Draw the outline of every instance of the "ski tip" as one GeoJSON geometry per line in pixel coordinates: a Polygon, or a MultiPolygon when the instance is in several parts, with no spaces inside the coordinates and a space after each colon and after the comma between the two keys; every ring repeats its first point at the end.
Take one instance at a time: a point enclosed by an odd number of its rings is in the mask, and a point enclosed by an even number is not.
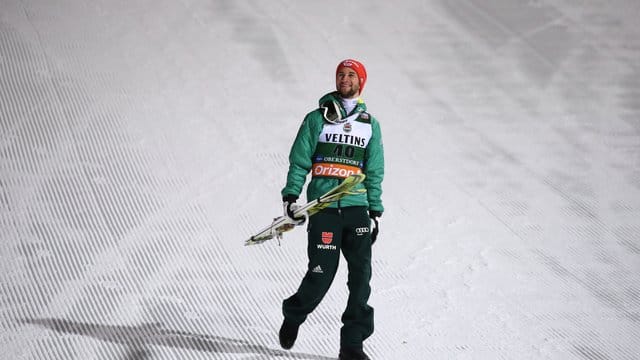
{"type": "Polygon", "coordinates": [[[269,236],[261,237],[252,236],[252,237],[246,240],[245,239],[244,245],[246,246],[257,245],[262,243],[273,238],[273,236],[269,236]]]}
{"type": "Polygon", "coordinates": [[[250,239],[245,241],[244,246],[248,246],[260,244],[261,243],[265,241],[258,241],[250,239]]]}
{"type": "Polygon", "coordinates": [[[246,246],[255,245],[260,243],[260,241],[257,241],[252,235],[252,237],[246,240],[245,239],[244,245],[246,246]]]}

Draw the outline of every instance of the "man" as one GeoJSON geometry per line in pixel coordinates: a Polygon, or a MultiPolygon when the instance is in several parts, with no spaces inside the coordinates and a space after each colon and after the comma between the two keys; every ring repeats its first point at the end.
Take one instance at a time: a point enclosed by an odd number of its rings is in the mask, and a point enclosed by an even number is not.
{"type": "MultiPolygon", "coordinates": [[[[289,349],[294,345],[300,326],[321,301],[331,285],[338,267],[341,251],[347,261],[349,298],[342,319],[339,359],[370,359],[363,351],[363,341],[371,335],[374,329],[373,308],[367,304],[370,295],[371,261],[371,247],[378,234],[378,219],[384,211],[381,199],[384,164],[383,150],[380,127],[376,119],[367,112],[366,106],[360,96],[367,80],[367,73],[362,63],[352,59],[341,61],[336,70],[336,91],[324,95],[319,101],[320,107],[307,114],[298,132],[290,152],[287,182],[282,192],[285,215],[293,218],[293,213],[299,206],[296,202],[309,172],[313,175],[307,189],[307,201],[313,200],[341,182],[341,176],[363,172],[366,176],[365,181],[357,187],[366,188],[366,193],[348,196],[309,218],[308,231],[308,269],[296,293],[283,302],[284,320],[279,333],[279,338],[282,348],[289,349]]],[[[305,218],[294,218],[300,224],[304,223],[305,218]]]]}

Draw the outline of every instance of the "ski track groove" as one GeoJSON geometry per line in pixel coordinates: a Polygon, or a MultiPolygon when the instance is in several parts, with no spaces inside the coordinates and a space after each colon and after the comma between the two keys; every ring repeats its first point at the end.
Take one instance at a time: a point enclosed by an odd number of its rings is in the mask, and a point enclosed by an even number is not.
{"type": "MultiPolygon", "coordinates": [[[[248,288],[247,285],[242,285],[244,292],[236,294],[237,298],[246,298],[249,293],[249,298],[254,304],[253,309],[261,309],[261,303],[263,302],[258,303],[255,297],[251,296],[251,289],[248,288]]],[[[262,311],[260,311],[255,315],[250,318],[255,319],[262,320],[260,325],[267,329],[271,329],[274,324],[268,323],[262,311]]],[[[241,284],[245,284],[240,274],[237,270],[231,271],[237,275],[233,280],[241,284]]],[[[253,334],[245,332],[246,338],[253,338],[253,334]]],[[[239,319],[243,318],[242,313],[237,313],[239,319]]],[[[240,329],[245,329],[245,326],[241,326],[240,329]]],[[[236,300],[232,298],[232,302],[236,302],[236,300]]],[[[237,269],[237,267],[233,267],[233,269],[237,269]]],[[[233,265],[231,262],[229,265],[233,265]]]]}
{"type": "MultiPolygon", "coordinates": [[[[593,219],[597,219],[589,205],[581,200],[575,198],[568,192],[564,190],[553,180],[549,180],[549,178],[545,178],[543,182],[555,191],[570,204],[573,204],[572,208],[565,209],[565,216],[569,217],[573,217],[593,219]]],[[[510,219],[509,210],[505,211],[505,207],[501,204],[499,204],[497,211],[491,211],[493,215],[500,219],[504,219],[505,216],[510,219]]],[[[603,282],[588,282],[584,282],[587,288],[591,289],[591,290],[603,288],[603,282]]],[[[595,227],[601,231],[606,228],[603,223],[596,220],[595,227]]],[[[521,207],[520,206],[519,211],[526,210],[521,207]]],[[[515,230],[514,233],[518,233],[520,231],[515,230]]],[[[505,222],[502,222],[507,225],[509,221],[505,222]]],[[[493,205],[486,209],[488,209],[495,206],[493,205]]],[[[608,305],[611,305],[610,300],[608,305]]],[[[499,199],[502,196],[498,196],[499,199]]]]}
{"type": "MultiPolygon", "coordinates": [[[[30,128],[31,123],[30,122],[26,122],[27,130],[29,134],[31,134],[35,135],[36,142],[41,143],[45,143],[46,135],[44,135],[45,131],[38,131],[41,129],[35,128],[30,128]]],[[[36,116],[40,115],[37,111],[41,110],[41,106],[40,103],[36,109],[36,113],[35,114],[36,116]]],[[[30,163],[31,162],[35,162],[35,159],[31,159],[30,163]]],[[[52,116],[49,114],[44,114],[44,116],[52,116]]],[[[15,88],[21,88],[17,86],[16,86],[15,88]]],[[[54,122],[54,126],[56,125],[54,122]]]]}
{"type": "MultiPolygon", "coordinates": [[[[63,193],[67,193],[69,190],[55,184],[55,180],[49,182],[45,186],[52,188],[54,196],[63,193]]],[[[69,267],[74,262],[62,262],[60,268],[64,271],[61,273],[71,274],[78,273],[77,268],[69,267]]],[[[29,129],[29,134],[35,135],[36,141],[44,143],[46,138],[45,131],[41,132],[37,129],[29,129]]],[[[102,211],[107,214],[107,222],[118,230],[117,228],[119,224],[114,220],[112,216],[109,216],[109,211],[102,211]]],[[[56,210],[58,217],[71,218],[68,214],[62,213],[65,209],[58,209],[56,210]]],[[[72,249],[71,258],[86,258],[83,253],[78,254],[72,253],[76,249],[72,249]]],[[[38,293],[42,294],[46,293],[48,289],[46,287],[38,293]]],[[[52,234],[50,235],[44,235],[50,238],[55,238],[57,234],[52,234]]],[[[44,114],[45,117],[55,117],[55,114],[44,114]]],[[[130,210],[133,213],[141,213],[134,208],[130,210]]],[[[61,269],[56,270],[54,267],[53,272],[55,273],[61,269]]],[[[48,284],[51,282],[41,282],[44,284],[48,284]]],[[[92,293],[90,298],[95,298],[92,293]]],[[[57,107],[49,107],[53,109],[57,107]]],[[[26,126],[30,126],[28,122],[26,126]]],[[[69,96],[69,93],[64,95],[69,96]]],[[[113,213],[112,209],[111,213],[113,213]]]]}

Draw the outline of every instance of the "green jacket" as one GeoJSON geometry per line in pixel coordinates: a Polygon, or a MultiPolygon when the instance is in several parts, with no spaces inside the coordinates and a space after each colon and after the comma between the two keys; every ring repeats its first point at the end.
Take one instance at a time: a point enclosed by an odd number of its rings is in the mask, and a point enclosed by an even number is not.
{"type": "MultiPolygon", "coordinates": [[[[381,185],[384,175],[384,161],[382,137],[379,123],[374,117],[367,113],[365,103],[360,99],[356,107],[350,114],[346,114],[340,102],[339,96],[335,91],[324,96],[319,100],[320,105],[333,100],[338,106],[342,120],[348,116],[353,116],[357,118],[358,124],[354,123],[355,127],[371,127],[366,129],[370,135],[365,148],[358,149],[357,156],[362,158],[360,165],[361,170],[366,176],[365,181],[357,187],[366,188],[367,192],[362,194],[348,196],[333,204],[329,207],[367,206],[370,210],[384,212],[381,198],[382,190],[381,185]],[[360,113],[359,117],[355,113],[360,113]]],[[[314,158],[317,158],[317,150],[328,144],[323,144],[319,141],[326,125],[330,127],[331,123],[324,118],[323,109],[319,108],[307,114],[299,129],[289,155],[289,167],[286,185],[281,192],[283,197],[290,195],[298,197],[303,189],[307,176],[314,166],[314,158]]],[[[342,179],[337,177],[313,176],[307,188],[307,201],[314,200],[340,183],[342,179]]],[[[340,139],[349,139],[349,135],[343,135],[340,139]]],[[[350,147],[345,141],[344,146],[350,147]]]]}

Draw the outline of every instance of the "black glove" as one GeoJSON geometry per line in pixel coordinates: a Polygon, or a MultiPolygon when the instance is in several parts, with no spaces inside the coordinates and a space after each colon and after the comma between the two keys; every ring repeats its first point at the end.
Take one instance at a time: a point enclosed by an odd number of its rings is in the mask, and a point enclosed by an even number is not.
{"type": "Polygon", "coordinates": [[[295,217],[294,214],[297,209],[301,207],[296,202],[298,197],[293,195],[287,195],[283,197],[283,203],[284,215],[295,221],[295,225],[303,225],[306,220],[306,216],[295,217]]]}
{"type": "Polygon", "coordinates": [[[382,212],[373,210],[369,210],[369,216],[373,222],[372,226],[371,239],[371,244],[373,245],[377,239],[379,232],[379,219],[382,215],[382,212]]]}

